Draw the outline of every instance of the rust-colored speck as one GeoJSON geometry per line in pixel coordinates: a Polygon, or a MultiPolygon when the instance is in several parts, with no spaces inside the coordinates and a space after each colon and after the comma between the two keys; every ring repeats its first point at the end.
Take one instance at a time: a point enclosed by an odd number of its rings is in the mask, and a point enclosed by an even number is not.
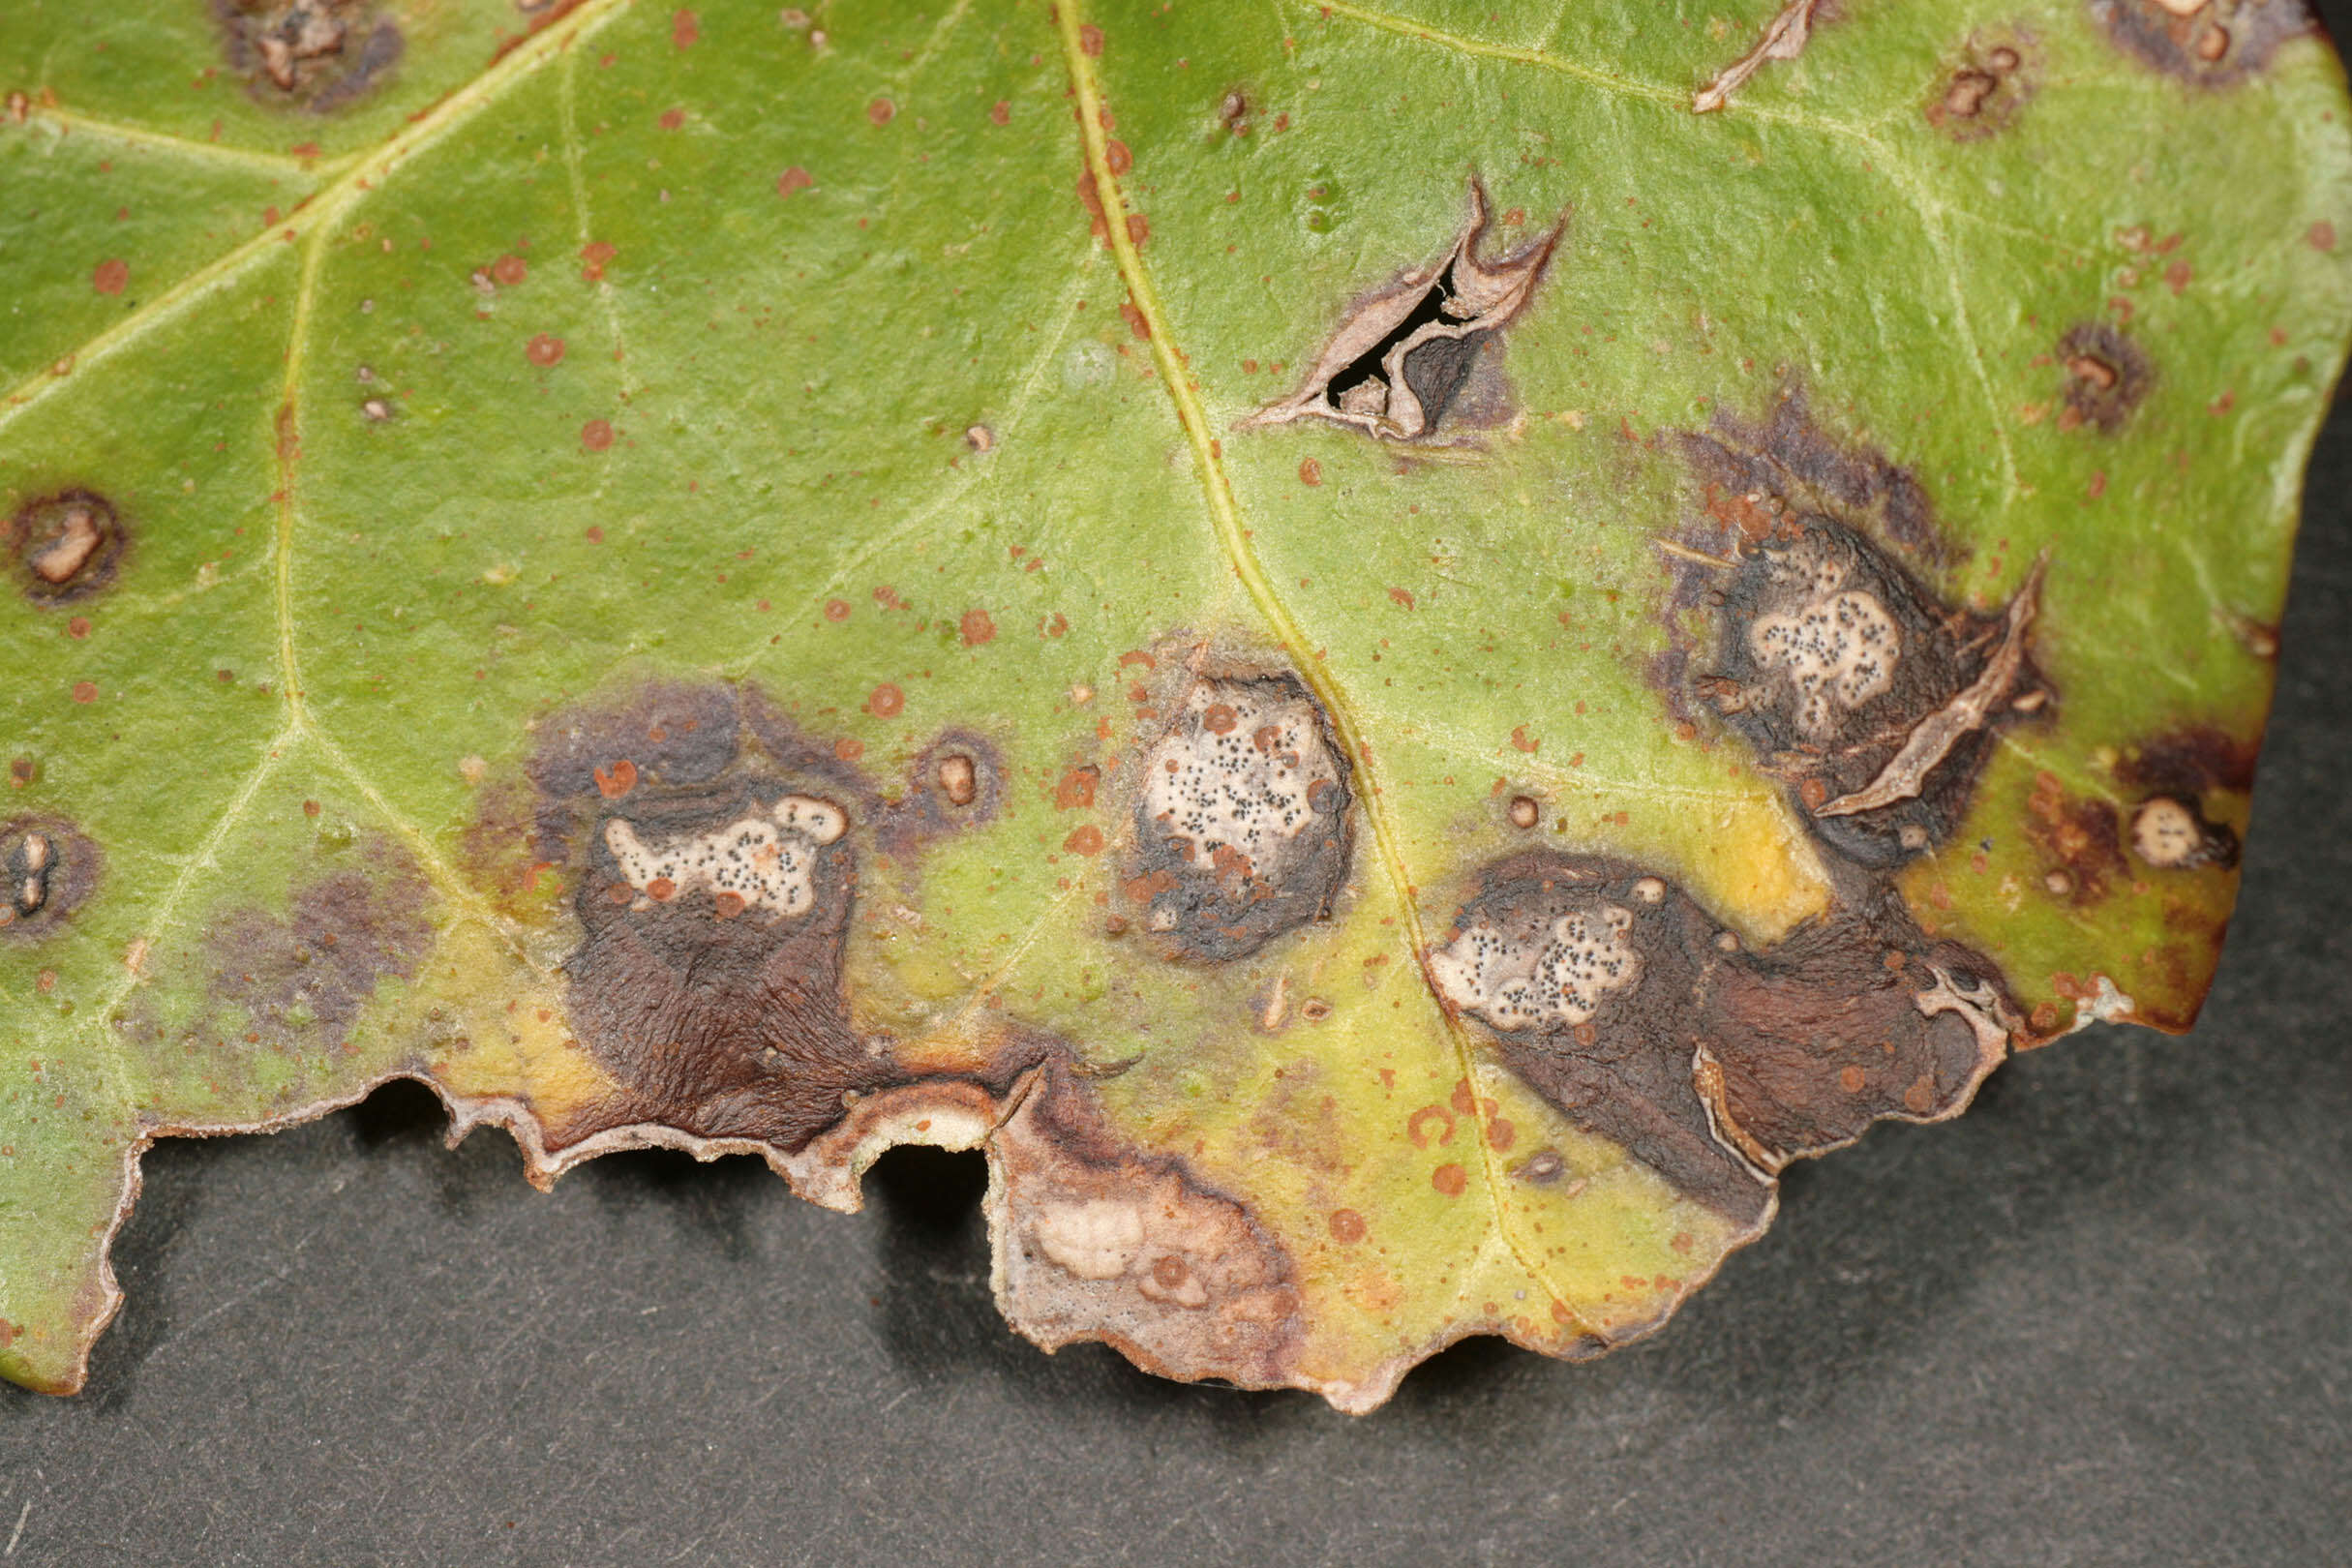
{"type": "Polygon", "coordinates": [[[520,256],[512,255],[502,255],[493,264],[490,270],[493,281],[500,286],[514,286],[526,282],[528,273],[528,263],[520,256]]]}
{"type": "Polygon", "coordinates": [[[1466,1190],[1467,1182],[1466,1172],[1462,1165],[1449,1163],[1438,1167],[1432,1173],[1432,1185],[1440,1194],[1450,1197],[1459,1196],[1466,1190]]]}
{"type": "Polygon", "coordinates": [[[583,261],[582,278],[588,283],[602,281],[605,267],[617,255],[617,248],[608,242],[594,241],[584,246],[579,253],[583,261]]]}
{"type": "Polygon", "coordinates": [[[1009,124],[1010,114],[1009,101],[999,100],[992,105],[988,112],[988,116],[992,123],[1001,127],[1009,124]]]}
{"type": "Polygon", "coordinates": [[[1388,591],[1388,595],[1391,600],[1409,611],[1415,608],[1416,600],[1414,594],[1402,587],[1391,587],[1388,591]]]}
{"type": "Polygon", "coordinates": [[[896,111],[894,103],[888,98],[876,98],[867,106],[866,113],[869,120],[876,127],[887,125],[894,116],[896,111]]]}
{"type": "Polygon", "coordinates": [[[626,795],[634,788],[639,774],[632,761],[624,758],[614,762],[609,769],[600,767],[592,769],[592,775],[600,793],[605,799],[618,799],[626,795]]]}
{"type": "Polygon", "coordinates": [[[123,292],[128,283],[130,269],[127,261],[119,258],[108,258],[99,263],[93,273],[93,286],[96,292],[105,295],[117,295],[123,292]]]}
{"type": "Polygon", "coordinates": [[[1540,749],[1540,739],[1531,739],[1526,735],[1524,724],[1514,728],[1511,738],[1513,746],[1523,753],[1534,754],[1540,749]]]}
{"type": "Polygon", "coordinates": [[[976,647],[988,643],[996,637],[997,629],[992,618],[985,610],[974,609],[965,612],[960,618],[959,626],[962,643],[967,647],[976,647]]]}
{"type": "Polygon", "coordinates": [[[888,718],[897,715],[904,708],[903,690],[893,683],[885,682],[876,686],[870,695],[865,706],[868,712],[878,717],[888,718]]]}
{"type": "Polygon", "coordinates": [[[320,803],[314,799],[305,799],[302,803],[302,810],[306,817],[316,819],[320,815],[321,811],[320,803]]]}
{"type": "Polygon", "coordinates": [[[671,879],[664,877],[656,877],[647,884],[645,890],[648,895],[657,902],[666,902],[676,894],[676,885],[671,879]]]}
{"type": "Polygon", "coordinates": [[[1416,1147],[1427,1148],[1432,1140],[1440,1144],[1450,1142],[1455,1132],[1454,1115],[1442,1105],[1428,1104],[1412,1112],[1406,1123],[1406,1134],[1416,1147]],[[1427,1130],[1431,1124],[1441,1125],[1442,1130],[1433,1134],[1427,1130]]]}
{"type": "Polygon", "coordinates": [[[86,618],[75,617],[69,620],[67,630],[69,636],[75,640],[84,640],[90,635],[91,623],[86,618]]]}
{"type": "Polygon", "coordinates": [[[1100,771],[1096,767],[1088,766],[1070,769],[1057,782],[1054,798],[1057,808],[1064,810],[1092,808],[1100,771]]]}
{"type": "Polygon", "coordinates": [[[733,919],[740,915],[746,905],[740,894],[731,890],[723,890],[713,898],[713,912],[716,919],[724,920],[733,919]]]}
{"type": "Polygon", "coordinates": [[[73,700],[79,705],[93,703],[98,693],[98,687],[91,681],[84,680],[75,683],[72,689],[73,700]]]}
{"type": "Polygon", "coordinates": [[[2184,292],[2193,276],[2193,269],[2186,261],[2175,261],[2166,268],[2163,277],[2172,293],[2177,296],[2184,292]]]}
{"type": "Polygon", "coordinates": [[[659,117],[658,123],[661,129],[667,131],[676,131],[682,128],[685,118],[685,111],[681,108],[674,107],[663,112],[659,117]]]}
{"type": "Polygon", "coordinates": [[[1328,1221],[1330,1232],[1334,1239],[1343,1245],[1353,1245],[1363,1240],[1367,1232],[1366,1222],[1360,1213],[1351,1209],[1342,1208],[1332,1212],[1328,1221]]]}
{"type": "Polygon", "coordinates": [[[588,450],[599,452],[609,449],[613,443],[615,435],[612,425],[604,419],[593,419],[583,425],[581,432],[581,441],[588,450]]]}
{"type": "Polygon", "coordinates": [[[1084,825],[1072,831],[1065,840],[1063,847],[1070,852],[1085,856],[1097,855],[1103,848],[1104,840],[1101,831],[1094,825],[1084,825]]]}
{"type": "Polygon", "coordinates": [[[2307,234],[2307,239],[2311,248],[2323,252],[2333,251],[2337,241],[2336,230],[2332,223],[2323,220],[2312,223],[2307,234]]]}
{"type": "Polygon", "coordinates": [[[1237,711],[1227,704],[1211,704],[1203,715],[1202,725],[1209,733],[1221,736],[1229,733],[1236,727],[1237,711]]]}
{"type": "Polygon", "coordinates": [[[564,340],[543,332],[531,338],[527,345],[527,356],[532,364],[541,368],[551,368],[561,361],[565,352],[564,340]]]}
{"type": "Polygon", "coordinates": [[[863,741],[855,738],[844,738],[836,741],[833,749],[837,760],[844,762],[855,762],[862,756],[864,748],[863,741]]]}
{"type": "Polygon", "coordinates": [[[839,622],[848,619],[852,609],[846,601],[836,598],[827,601],[823,611],[826,620],[839,622]]]}
{"type": "Polygon", "coordinates": [[[1318,461],[1311,457],[1301,461],[1298,470],[1298,475],[1302,483],[1311,486],[1320,485],[1322,478],[1322,472],[1318,461]]]}
{"type": "Polygon", "coordinates": [[[1148,340],[1151,335],[1149,322],[1141,311],[1131,301],[1122,301],[1119,312],[1136,340],[1148,340]]]}
{"type": "Polygon", "coordinates": [[[1130,213],[1126,219],[1126,226],[1131,244],[1139,249],[1147,244],[1149,237],[1149,225],[1144,216],[1138,213],[1130,213]]]}
{"type": "Polygon", "coordinates": [[[1132,166],[1131,152],[1122,141],[1114,138],[1106,140],[1104,158],[1106,167],[1114,176],[1126,174],[1132,166]]]}
{"type": "Polygon", "coordinates": [[[813,179],[805,168],[796,165],[787,168],[777,179],[776,188],[779,196],[788,198],[798,192],[813,186],[813,179]]]}
{"type": "Polygon", "coordinates": [[[1082,25],[1080,32],[1080,46],[1083,53],[1089,57],[1101,57],[1103,45],[1103,34],[1098,26],[1089,23],[1082,25]]]}
{"type": "Polygon", "coordinates": [[[675,47],[682,50],[692,46],[699,41],[699,19],[695,12],[689,9],[679,9],[674,14],[672,27],[672,41],[675,47]]]}

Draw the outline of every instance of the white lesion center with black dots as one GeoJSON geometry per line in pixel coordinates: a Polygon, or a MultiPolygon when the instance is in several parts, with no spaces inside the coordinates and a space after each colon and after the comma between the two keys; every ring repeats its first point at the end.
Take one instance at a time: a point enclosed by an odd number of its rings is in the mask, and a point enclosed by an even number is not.
{"type": "Polygon", "coordinates": [[[1633,924],[1633,914],[1619,905],[1606,903],[1566,913],[1533,935],[1514,935],[1486,919],[1479,919],[1428,958],[1428,972],[1438,992],[1455,1007],[1503,1032],[1583,1024],[1595,1016],[1612,993],[1638,988],[1643,973],[1641,953],[1626,938],[1633,924]]]}
{"type": "Polygon", "coordinates": [[[1747,633],[1750,653],[1765,670],[1786,671],[1796,691],[1798,727],[1806,736],[1820,738],[1832,732],[1835,709],[1854,709],[1888,689],[1902,653],[1901,631],[1881,601],[1869,592],[1846,587],[1847,567],[1815,547],[1794,552],[1771,567],[1772,582],[1794,590],[1798,602],[1793,611],[1757,617],[1747,633]]]}
{"type": "Polygon", "coordinates": [[[1245,858],[1258,874],[1265,874],[1314,817],[1317,788],[1339,786],[1340,771],[1311,701],[1304,696],[1279,696],[1256,682],[1203,679],[1191,686],[1181,721],[1155,746],[1146,761],[1145,816],[1187,844],[1190,859],[1210,863],[1221,848],[1245,858]]]}
{"type": "Polygon", "coordinates": [[[709,831],[659,840],[649,846],[628,820],[609,819],[604,829],[605,842],[626,882],[637,894],[630,907],[639,911],[697,893],[739,898],[743,912],[760,911],[774,919],[800,916],[815,905],[814,872],[820,849],[840,839],[848,826],[846,814],[833,803],[808,796],[786,795],[765,812],[756,812],[709,831]]]}

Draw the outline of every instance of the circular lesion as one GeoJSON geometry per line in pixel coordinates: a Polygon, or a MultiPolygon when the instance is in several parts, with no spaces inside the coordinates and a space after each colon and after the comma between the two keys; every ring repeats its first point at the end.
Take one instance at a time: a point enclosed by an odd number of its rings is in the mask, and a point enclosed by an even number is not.
{"type": "Polygon", "coordinates": [[[0,940],[36,940],[55,932],[95,891],[103,861],[96,845],[73,824],[53,815],[23,815],[0,825],[0,940]]]}

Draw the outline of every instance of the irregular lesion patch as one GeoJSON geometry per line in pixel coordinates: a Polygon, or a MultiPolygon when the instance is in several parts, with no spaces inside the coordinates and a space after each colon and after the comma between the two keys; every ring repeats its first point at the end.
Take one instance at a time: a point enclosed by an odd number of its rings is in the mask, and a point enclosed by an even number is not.
{"type": "Polygon", "coordinates": [[[1144,752],[1134,792],[1132,844],[1122,888],[1144,930],[1177,957],[1217,960],[1247,956],[1277,937],[1327,916],[1348,870],[1353,837],[1351,767],[1317,701],[1297,677],[1286,673],[1194,676],[1163,736],[1144,752]]]}
{"type": "Polygon", "coordinates": [[[1792,398],[1761,428],[1721,421],[1713,432],[1684,435],[1680,445],[1702,481],[1711,525],[1696,550],[1679,547],[1667,558],[1679,579],[1672,613],[1712,610],[1710,636],[1669,618],[1678,644],[1661,669],[1672,702],[1714,714],[1751,744],[1760,769],[1784,782],[1808,830],[1849,863],[1877,871],[1890,868],[1946,839],[1963,817],[1982,764],[2003,729],[2048,713],[2055,696],[2030,657],[2044,565],[2037,560],[1998,615],[1945,604],[1873,531],[1931,560],[1940,552],[1924,495],[1908,474],[1882,459],[1847,453],[1812,429],[1792,398]]]}
{"type": "MultiPolygon", "coordinates": [[[[1760,1223],[1770,1205],[1770,1180],[1789,1161],[1849,1142],[1878,1118],[1936,1119],[1955,1113],[2003,1056],[2015,1010],[1993,966],[1958,945],[1925,938],[1897,906],[1836,913],[1800,928],[1776,949],[1755,952],[1668,879],[1628,863],[1597,857],[1528,851],[1487,866],[1424,967],[1442,1003],[1485,1031],[1505,1064],[1578,1127],[1617,1143],[1686,1194],[1742,1224],[1760,1223]]],[[[1557,1171],[1531,1167],[1520,1179],[1545,1181],[1557,1171]]]]}

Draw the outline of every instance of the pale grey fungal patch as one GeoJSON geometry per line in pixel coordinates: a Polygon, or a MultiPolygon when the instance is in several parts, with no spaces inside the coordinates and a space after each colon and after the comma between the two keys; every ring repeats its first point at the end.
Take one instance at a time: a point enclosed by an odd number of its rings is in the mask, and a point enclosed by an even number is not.
{"type": "Polygon", "coordinates": [[[1570,911],[1553,921],[1544,941],[1519,940],[1482,918],[1428,958],[1430,980],[1448,1002],[1503,1032],[1514,1032],[1537,1026],[1573,1026],[1590,1021],[1611,992],[1638,988],[1643,973],[1640,951],[1625,940],[1634,916],[1621,906],[1604,903],[1594,908],[1570,911]]]}
{"type": "Polygon", "coordinates": [[[1177,726],[1155,746],[1146,761],[1144,816],[1189,845],[1186,858],[1215,865],[1223,852],[1242,857],[1264,877],[1283,861],[1302,829],[1318,821],[1312,799],[1319,789],[1338,787],[1341,773],[1311,700],[1282,696],[1262,683],[1205,679],[1195,682],[1186,699],[1187,713],[1197,722],[1177,726]]]}
{"type": "Polygon", "coordinates": [[[1759,617],[1748,628],[1749,652],[1764,669],[1786,671],[1797,693],[1796,724],[1804,734],[1820,739],[1835,729],[1833,706],[1851,711],[1889,688],[1902,654],[1902,636],[1897,623],[1875,594],[1846,588],[1846,566],[1811,544],[1774,563],[1770,573],[1775,583],[1800,585],[1810,595],[1794,612],[1759,617]]]}
{"type": "Polygon", "coordinates": [[[767,813],[748,816],[709,831],[647,846],[631,823],[615,817],[605,825],[604,838],[623,877],[638,895],[632,907],[640,910],[701,890],[716,898],[732,895],[746,910],[766,910],[774,919],[801,916],[814,906],[813,873],[819,849],[837,841],[847,829],[847,814],[830,802],[805,796],[786,795],[767,813]]]}

